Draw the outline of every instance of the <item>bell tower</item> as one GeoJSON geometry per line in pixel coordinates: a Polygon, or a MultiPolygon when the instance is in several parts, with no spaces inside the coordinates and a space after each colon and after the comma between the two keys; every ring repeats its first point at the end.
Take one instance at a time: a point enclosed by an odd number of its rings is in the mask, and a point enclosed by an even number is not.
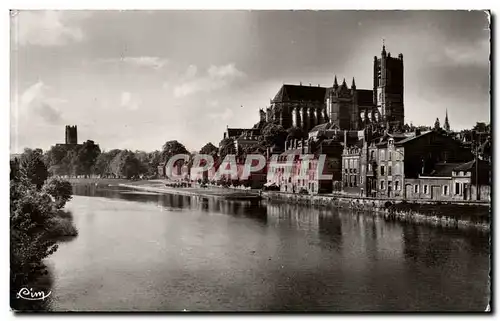
{"type": "Polygon", "coordinates": [[[403,55],[400,53],[397,58],[391,57],[391,54],[386,52],[385,43],[383,43],[381,57],[374,56],[374,77],[373,92],[374,104],[377,108],[378,112],[379,121],[391,127],[404,125],[404,72],[403,55]]]}

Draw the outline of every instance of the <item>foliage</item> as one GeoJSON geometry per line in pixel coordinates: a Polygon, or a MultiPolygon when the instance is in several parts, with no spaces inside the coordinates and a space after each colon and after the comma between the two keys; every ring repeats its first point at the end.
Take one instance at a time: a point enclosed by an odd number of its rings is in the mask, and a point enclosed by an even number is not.
{"type": "Polygon", "coordinates": [[[170,140],[172,141],[167,141],[163,146],[161,153],[161,159],[163,162],[167,162],[172,156],[179,154],[190,154],[185,147],[185,146],[176,140],[170,140]]]}
{"type": "Polygon", "coordinates": [[[10,247],[11,285],[14,289],[25,286],[38,277],[47,273],[42,260],[57,250],[57,245],[54,236],[59,236],[62,230],[71,230],[74,235],[76,230],[73,226],[69,229],[68,224],[72,225],[71,221],[57,213],[71,197],[71,187],[68,182],[57,179],[51,179],[41,186],[42,177],[47,174],[46,168],[42,161],[42,155],[40,150],[27,150],[21,156],[21,162],[11,161],[10,202],[10,230],[11,234],[10,247]],[[45,168],[45,174],[39,173],[45,168]],[[64,227],[60,227],[64,219],[64,227]]]}
{"type": "Polygon", "coordinates": [[[84,142],[80,148],[78,148],[76,156],[76,164],[78,164],[78,174],[90,175],[93,168],[95,164],[97,158],[101,153],[99,146],[95,144],[93,140],[88,140],[84,142]]]}
{"type": "Polygon", "coordinates": [[[144,172],[143,166],[132,151],[126,150],[122,150],[114,157],[110,164],[110,169],[112,173],[115,177],[131,179],[137,177],[144,172]]]}
{"type": "Polygon", "coordinates": [[[288,135],[287,131],[280,125],[269,123],[264,127],[262,131],[261,142],[264,147],[269,147],[276,146],[282,148],[288,135]]]}
{"type": "Polygon", "coordinates": [[[57,177],[50,177],[47,181],[43,187],[43,191],[53,197],[55,201],[55,205],[58,210],[64,207],[67,201],[71,200],[72,196],[72,187],[70,183],[57,177]]]}
{"type": "Polygon", "coordinates": [[[235,143],[233,138],[226,138],[222,140],[220,144],[219,155],[222,160],[228,155],[234,155],[236,154],[236,150],[235,143]]]}
{"type": "Polygon", "coordinates": [[[43,154],[42,150],[38,149],[33,150],[27,148],[24,152],[20,157],[19,171],[22,175],[26,177],[39,189],[41,188],[48,176],[48,171],[46,166],[43,160],[43,154]]]}
{"type": "Polygon", "coordinates": [[[205,154],[210,155],[215,158],[217,155],[219,150],[216,146],[209,142],[200,149],[199,153],[201,154],[205,154]]]}

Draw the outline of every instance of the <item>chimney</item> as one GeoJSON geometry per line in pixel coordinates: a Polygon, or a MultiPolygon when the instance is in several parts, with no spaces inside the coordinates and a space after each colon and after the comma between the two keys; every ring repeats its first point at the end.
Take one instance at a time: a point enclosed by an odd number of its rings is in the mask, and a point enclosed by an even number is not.
{"type": "Polygon", "coordinates": [[[418,127],[415,131],[415,136],[420,136],[421,135],[421,131],[418,127]]]}
{"type": "Polygon", "coordinates": [[[226,139],[226,137],[227,133],[225,131],[224,133],[224,139],[226,139]]]}

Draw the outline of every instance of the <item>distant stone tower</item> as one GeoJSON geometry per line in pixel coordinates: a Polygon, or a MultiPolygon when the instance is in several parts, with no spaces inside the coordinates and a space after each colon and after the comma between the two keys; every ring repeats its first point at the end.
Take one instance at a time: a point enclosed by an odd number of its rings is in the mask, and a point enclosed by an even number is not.
{"type": "Polygon", "coordinates": [[[386,52],[384,43],[380,58],[374,57],[374,71],[373,94],[373,101],[378,110],[380,121],[391,126],[404,126],[404,74],[403,55],[400,53],[397,58],[391,57],[391,54],[386,52]]]}
{"type": "Polygon", "coordinates": [[[74,145],[78,144],[77,135],[77,126],[71,126],[67,125],[65,129],[65,143],[69,145],[74,145]]]}

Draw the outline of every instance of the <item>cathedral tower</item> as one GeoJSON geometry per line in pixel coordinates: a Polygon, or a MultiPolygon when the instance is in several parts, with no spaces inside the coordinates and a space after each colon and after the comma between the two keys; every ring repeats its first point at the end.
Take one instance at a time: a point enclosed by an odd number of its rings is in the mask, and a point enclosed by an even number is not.
{"type": "Polygon", "coordinates": [[[77,126],[66,126],[65,131],[65,143],[69,145],[76,145],[77,143],[77,126]]]}
{"type": "Polygon", "coordinates": [[[374,56],[374,66],[373,101],[378,110],[378,120],[391,126],[404,126],[404,80],[403,55],[400,53],[397,58],[391,57],[391,54],[386,52],[384,43],[380,58],[374,56]]]}

